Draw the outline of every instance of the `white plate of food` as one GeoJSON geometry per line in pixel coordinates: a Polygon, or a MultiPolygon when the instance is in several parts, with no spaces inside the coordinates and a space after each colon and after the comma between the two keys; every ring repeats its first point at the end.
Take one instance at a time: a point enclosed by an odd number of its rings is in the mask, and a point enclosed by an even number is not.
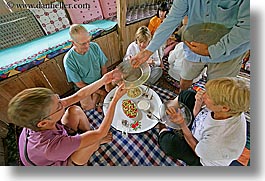
{"type": "MultiPolygon", "coordinates": [[[[152,119],[148,118],[146,112],[139,109],[137,105],[143,99],[147,99],[146,97],[142,96],[139,97],[134,99],[131,98],[126,94],[121,97],[119,101],[117,102],[113,120],[111,125],[117,130],[121,131],[123,130],[122,121],[124,119],[128,120],[130,125],[128,133],[139,133],[147,131],[153,128],[158,122],[156,119],[152,119]],[[130,118],[124,113],[122,104],[124,100],[129,100],[134,103],[137,107],[137,116],[130,118]]],[[[158,95],[154,90],[150,89],[149,90],[148,94],[153,95],[151,100],[149,100],[150,104],[150,108],[149,110],[158,117],[159,117],[159,109],[161,104],[162,106],[162,101],[158,95]]],[[[104,100],[103,111],[104,115],[106,115],[108,108],[108,104],[112,99],[115,92],[117,88],[112,89],[107,95],[104,100]]],[[[146,86],[142,85],[139,87],[143,90],[146,90],[146,86]]]]}

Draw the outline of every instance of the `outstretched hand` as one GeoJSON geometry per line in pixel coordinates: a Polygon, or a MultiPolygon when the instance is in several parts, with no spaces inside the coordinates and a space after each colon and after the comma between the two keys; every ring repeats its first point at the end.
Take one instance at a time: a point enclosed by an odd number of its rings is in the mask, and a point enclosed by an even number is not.
{"type": "Polygon", "coordinates": [[[191,51],[197,54],[204,56],[208,56],[210,55],[208,49],[208,45],[203,43],[195,42],[193,42],[185,41],[185,44],[189,47],[191,51]]]}
{"type": "Polygon", "coordinates": [[[119,70],[117,69],[115,69],[111,71],[105,74],[104,74],[102,78],[103,78],[104,82],[105,85],[110,83],[112,82],[116,82],[121,80],[122,78],[121,79],[121,74],[119,70]]]}
{"type": "Polygon", "coordinates": [[[170,121],[174,123],[182,125],[183,123],[184,125],[184,119],[181,113],[181,111],[178,107],[177,112],[176,109],[173,107],[169,107],[166,111],[166,112],[170,117],[170,121]]]}
{"type": "Polygon", "coordinates": [[[127,88],[126,90],[123,82],[122,85],[121,83],[115,92],[113,99],[119,100],[126,92],[127,94],[127,88]]]}
{"type": "Polygon", "coordinates": [[[145,50],[142,51],[137,54],[130,59],[130,64],[131,62],[132,67],[136,68],[138,67],[149,59],[149,58],[153,53],[150,51],[145,49],[145,50]]]}

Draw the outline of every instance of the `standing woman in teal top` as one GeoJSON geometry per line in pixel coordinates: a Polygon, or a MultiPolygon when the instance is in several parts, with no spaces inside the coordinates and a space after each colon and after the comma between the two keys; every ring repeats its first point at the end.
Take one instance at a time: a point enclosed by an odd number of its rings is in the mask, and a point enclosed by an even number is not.
{"type": "MultiPolygon", "coordinates": [[[[89,33],[82,25],[75,24],[70,27],[70,33],[71,39],[73,46],[66,54],[64,58],[64,66],[66,73],[67,78],[69,82],[73,82],[75,86],[76,90],[77,90],[98,80],[107,72],[106,61],[107,63],[107,58],[102,51],[97,43],[93,42],[90,42],[91,37],[89,33]]],[[[112,86],[111,84],[108,84],[103,87],[99,89],[94,93],[81,101],[80,100],[81,105],[84,110],[88,110],[94,108],[96,103],[103,102],[105,95],[111,90],[112,86]]],[[[98,111],[102,112],[101,107],[97,107],[98,111]]]]}

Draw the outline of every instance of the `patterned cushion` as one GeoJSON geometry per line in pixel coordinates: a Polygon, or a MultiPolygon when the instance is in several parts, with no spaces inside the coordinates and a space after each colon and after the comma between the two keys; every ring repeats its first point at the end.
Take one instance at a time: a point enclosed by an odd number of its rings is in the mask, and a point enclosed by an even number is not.
{"type": "Polygon", "coordinates": [[[64,4],[67,5],[66,7],[72,21],[72,23],[77,24],[87,24],[93,21],[103,19],[103,16],[99,1],[100,0],[64,0],[64,4]]]}
{"type": "Polygon", "coordinates": [[[15,12],[0,16],[0,49],[3,49],[27,42],[39,37],[44,36],[44,34],[41,28],[31,12],[28,10],[22,10],[24,11],[15,12]]]}
{"type": "Polygon", "coordinates": [[[58,8],[30,8],[30,9],[43,28],[47,35],[64,29],[70,26],[70,25],[69,21],[67,17],[64,9],[59,6],[63,4],[58,3],[60,2],[56,2],[52,4],[55,7],[57,6],[58,8]]]}
{"type": "Polygon", "coordinates": [[[110,18],[116,16],[117,9],[116,4],[116,0],[100,0],[101,10],[102,8],[103,15],[105,19],[110,18]]]}

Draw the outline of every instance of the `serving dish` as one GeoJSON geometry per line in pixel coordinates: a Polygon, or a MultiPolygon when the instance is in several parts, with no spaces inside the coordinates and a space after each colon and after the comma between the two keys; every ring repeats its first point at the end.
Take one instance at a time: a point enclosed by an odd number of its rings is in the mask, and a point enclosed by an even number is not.
{"type": "Polygon", "coordinates": [[[132,100],[128,99],[124,99],[123,101],[122,99],[122,108],[123,112],[127,117],[132,119],[137,117],[138,113],[138,109],[136,105],[132,100]]]}
{"type": "Polygon", "coordinates": [[[186,41],[192,42],[192,41],[206,44],[209,46],[215,44],[226,34],[230,31],[230,30],[223,25],[222,24],[212,23],[202,23],[200,24],[195,24],[187,28],[183,33],[183,40],[186,41]]]}
{"type": "Polygon", "coordinates": [[[125,88],[129,89],[131,88],[135,88],[141,85],[147,81],[150,76],[151,70],[151,69],[147,62],[145,62],[138,67],[137,68],[133,68],[129,60],[125,60],[117,66],[118,70],[121,72],[121,76],[124,82],[125,86],[125,88]]]}

